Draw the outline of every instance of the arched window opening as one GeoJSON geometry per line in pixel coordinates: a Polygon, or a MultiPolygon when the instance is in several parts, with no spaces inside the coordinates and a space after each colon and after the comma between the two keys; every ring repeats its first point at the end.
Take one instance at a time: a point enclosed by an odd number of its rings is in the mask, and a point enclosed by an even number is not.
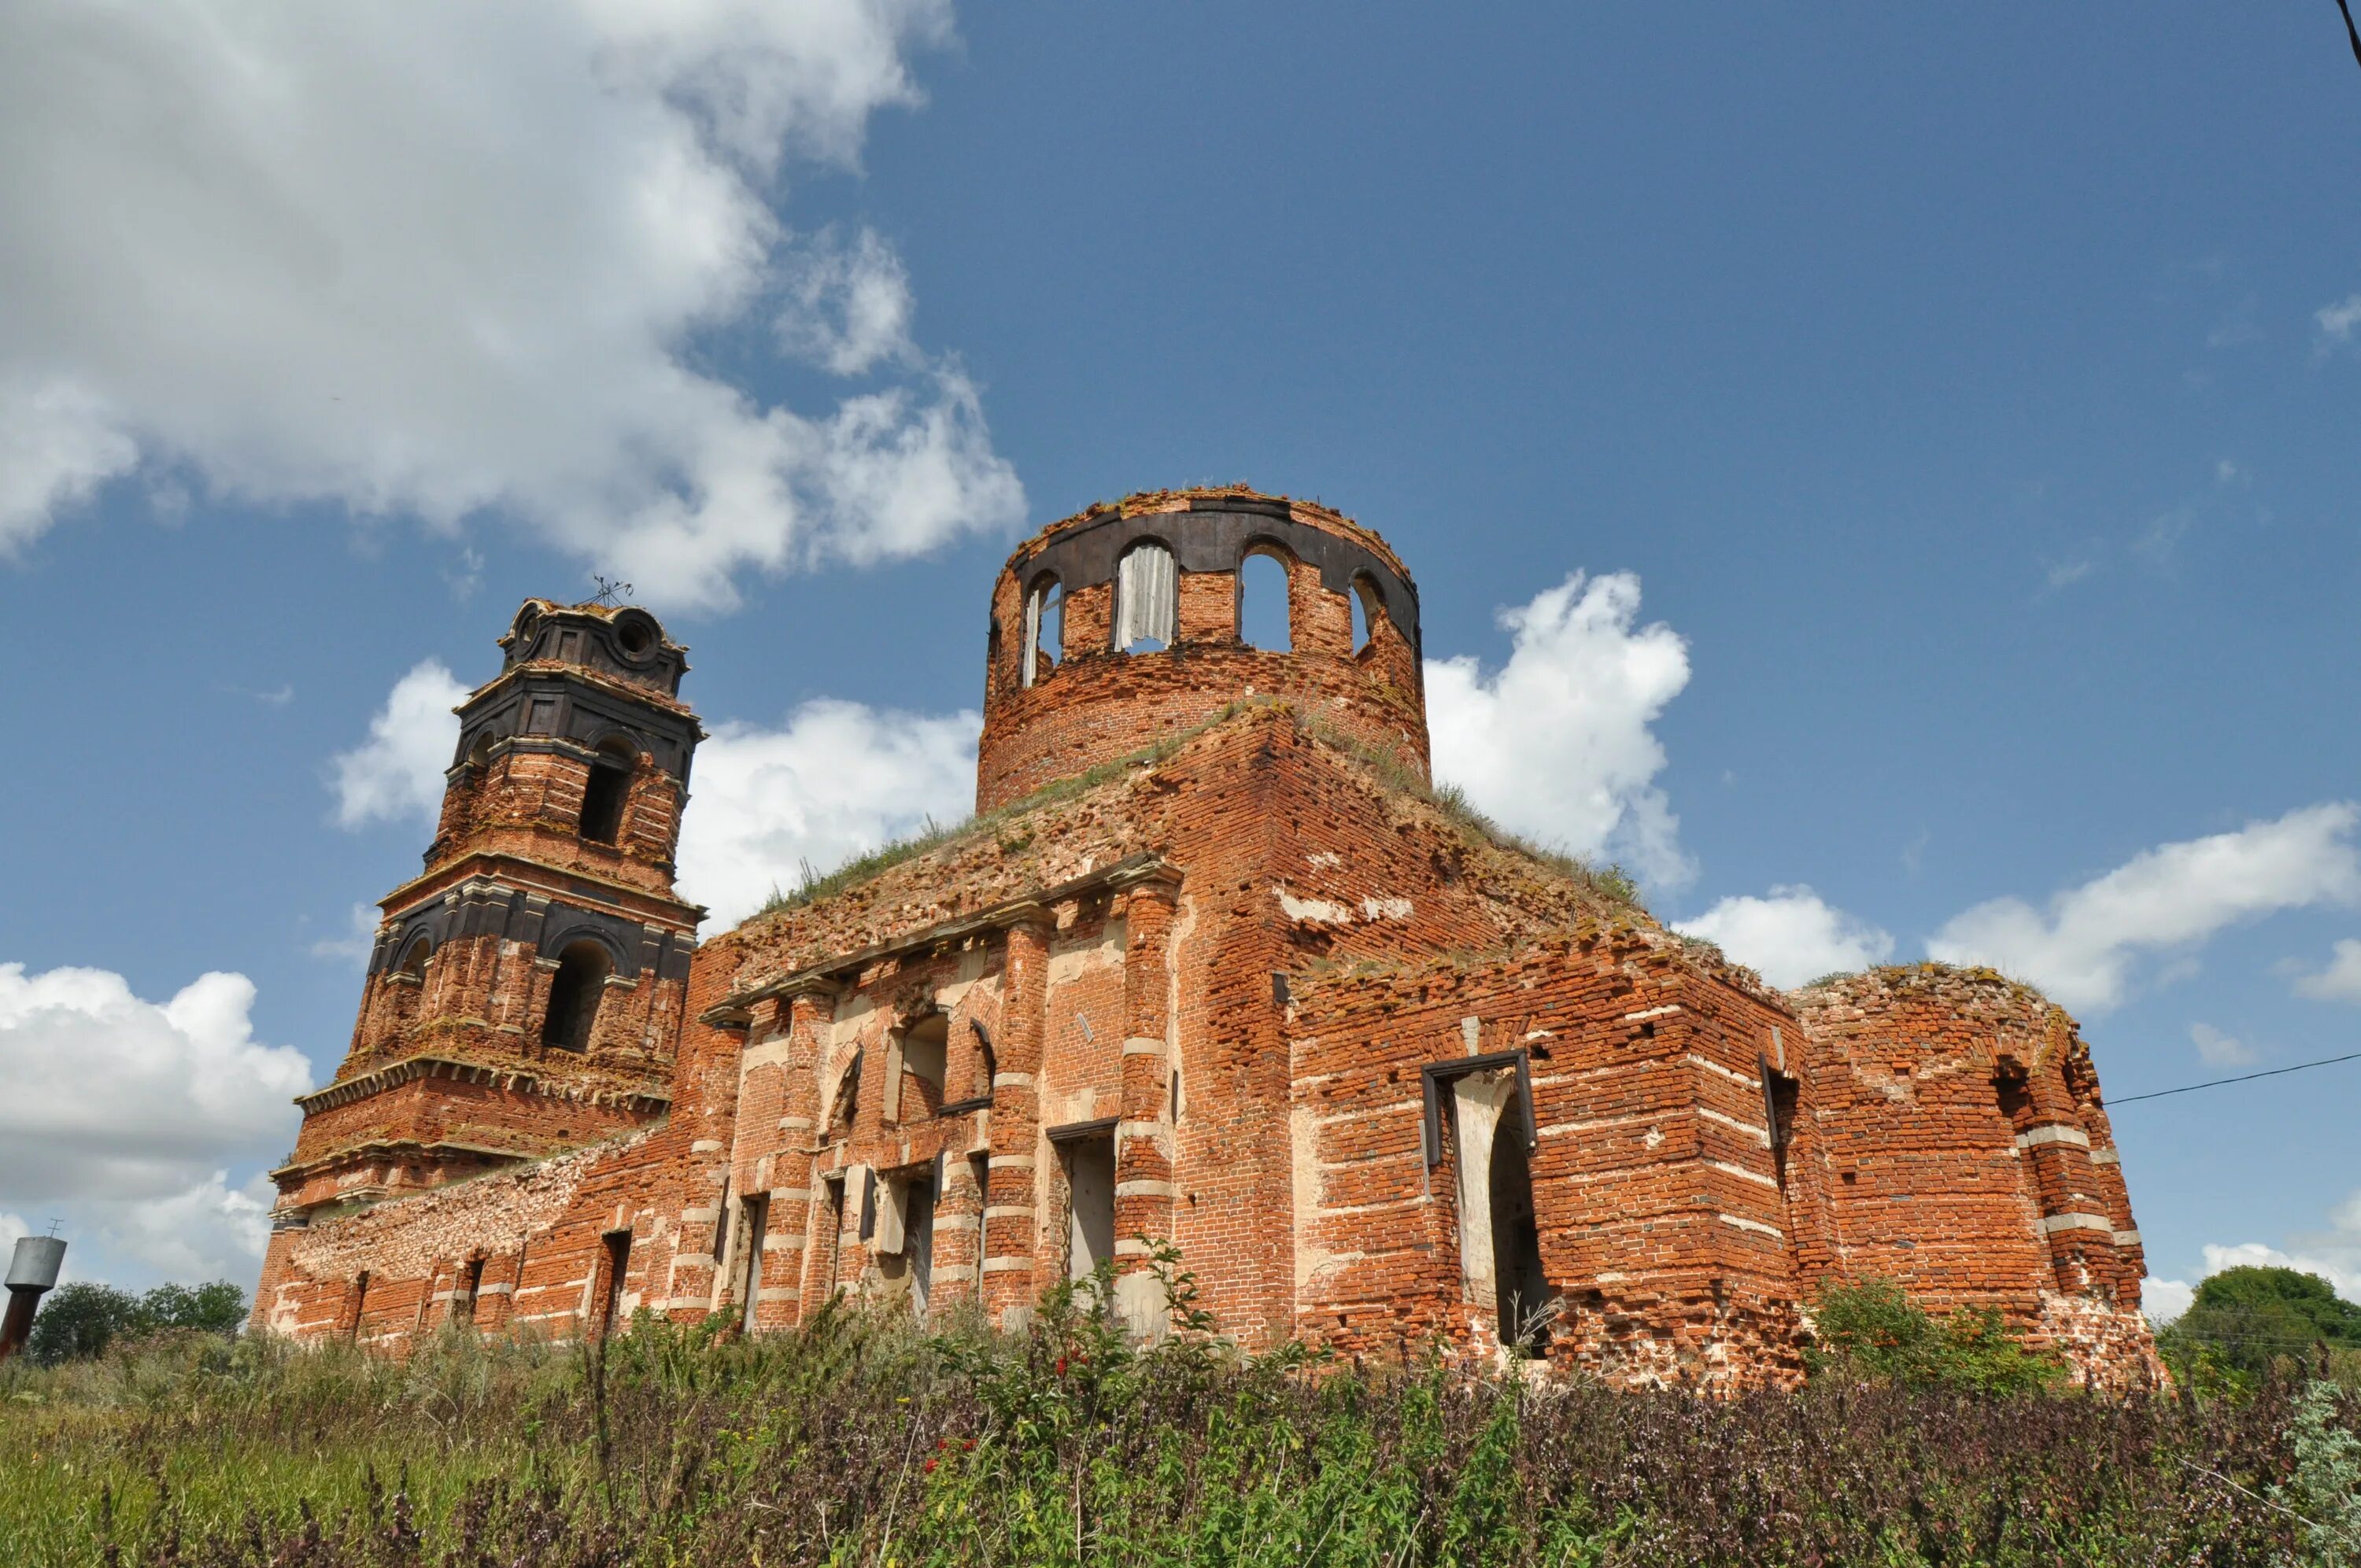
{"type": "Polygon", "coordinates": [[[399,965],[399,972],[414,980],[423,980],[426,965],[432,950],[432,943],[427,936],[422,934],[413,938],[405,950],[399,965]]]}
{"type": "Polygon", "coordinates": [[[618,740],[602,745],[590,769],[585,791],[579,831],[583,839],[612,845],[620,836],[630,792],[635,758],[630,747],[618,740]]]}
{"type": "Polygon", "coordinates": [[[1367,650],[1372,641],[1375,625],[1378,617],[1384,614],[1383,602],[1375,584],[1367,575],[1356,575],[1352,582],[1351,604],[1353,648],[1356,654],[1367,650]]]}
{"type": "Polygon", "coordinates": [[[1247,645],[1263,651],[1291,652],[1290,587],[1286,562],[1272,550],[1257,549],[1249,553],[1242,563],[1237,577],[1239,602],[1237,623],[1239,639],[1247,645]]]}
{"type": "Polygon", "coordinates": [[[823,1124],[824,1133],[832,1135],[840,1129],[849,1134],[857,1114],[857,1101],[863,1053],[857,1048],[840,1074],[835,1093],[823,1124]]]}
{"type": "Polygon", "coordinates": [[[2030,1121],[2034,1107],[2027,1074],[2022,1067],[2011,1062],[2004,1062],[1993,1080],[1997,1103],[2001,1113],[2011,1124],[2013,1131],[2022,1131],[2030,1121]]]}
{"type": "Polygon", "coordinates": [[[973,1047],[971,1061],[971,1076],[967,1090],[968,1098],[989,1100],[994,1092],[994,1079],[996,1073],[996,1052],[988,1034],[979,1022],[971,1019],[970,1027],[973,1047]]]}
{"type": "Polygon", "coordinates": [[[476,735],[468,750],[467,759],[469,765],[480,769],[488,763],[495,743],[495,737],[487,729],[476,735]]]}
{"type": "Polygon", "coordinates": [[[1062,652],[1062,587],[1056,576],[1046,575],[1037,579],[1027,596],[1022,656],[1019,673],[1021,686],[1029,687],[1059,663],[1062,652]]]}
{"type": "Polygon", "coordinates": [[[1120,560],[1117,578],[1115,646],[1121,652],[1153,652],[1169,646],[1175,635],[1177,620],[1177,579],[1173,555],[1163,544],[1150,541],[1135,545],[1120,560]]]}
{"type": "Polygon", "coordinates": [[[604,948],[593,941],[575,942],[564,951],[551,986],[543,1031],[544,1043],[547,1047],[578,1052],[588,1049],[611,965],[604,948]]]}

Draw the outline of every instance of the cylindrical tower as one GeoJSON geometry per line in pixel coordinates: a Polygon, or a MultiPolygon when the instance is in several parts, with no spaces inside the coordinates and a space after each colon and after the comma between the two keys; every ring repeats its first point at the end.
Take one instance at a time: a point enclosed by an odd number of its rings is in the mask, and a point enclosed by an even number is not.
{"type": "Polygon", "coordinates": [[[1232,703],[1266,696],[1291,702],[1356,745],[1392,755],[1423,779],[1429,768],[1416,589],[1408,572],[1378,534],[1324,507],[1237,488],[1150,492],[1092,509],[1046,528],[1015,551],[994,584],[976,807],[983,812],[1202,723],[1232,703]],[[1244,568],[1254,555],[1272,556],[1285,571],[1289,647],[1252,648],[1240,637],[1244,568]]]}

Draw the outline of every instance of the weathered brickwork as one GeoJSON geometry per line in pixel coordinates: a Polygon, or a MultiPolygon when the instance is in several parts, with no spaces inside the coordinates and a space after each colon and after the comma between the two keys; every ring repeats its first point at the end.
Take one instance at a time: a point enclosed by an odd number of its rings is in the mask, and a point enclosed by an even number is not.
{"type": "Polygon", "coordinates": [[[1297,1336],[1354,1356],[1525,1355],[1625,1384],[1730,1389],[1797,1376],[1815,1289],[1830,1277],[1891,1276],[1935,1308],[1988,1304],[2067,1353],[2086,1380],[2125,1387],[2159,1375],[2138,1304],[2139,1245],[2087,1048],[2064,1013],[1997,976],[1924,966],[1781,994],[1566,866],[1526,851],[1429,795],[1414,586],[1377,535],[1323,509],[1232,489],[1143,495],[1059,523],[1019,548],[994,587],[975,822],[818,899],[771,910],[695,947],[697,911],[672,894],[672,852],[698,729],[675,694],[685,661],[643,612],[530,602],[504,643],[509,665],[470,700],[426,874],[390,896],[350,1053],[335,1083],[313,1095],[281,1192],[256,1321],[301,1338],[345,1334],[396,1351],[452,1321],[576,1337],[637,1310],[781,1329],[841,1293],[934,1316],[967,1308],[1015,1324],[1053,1282],[1106,1265],[1123,1313],[1145,1333],[1166,1326],[1150,1247],[1179,1245],[1223,1330],[1258,1347],[1297,1336]],[[1253,650],[1238,641],[1239,565],[1250,552],[1286,566],[1290,648],[1253,650]]]}

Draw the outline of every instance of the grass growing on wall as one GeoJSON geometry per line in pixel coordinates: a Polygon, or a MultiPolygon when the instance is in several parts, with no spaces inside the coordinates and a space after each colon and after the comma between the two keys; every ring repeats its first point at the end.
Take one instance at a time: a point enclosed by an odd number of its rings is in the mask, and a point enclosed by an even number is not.
{"type": "Polygon", "coordinates": [[[923,1337],[901,1321],[834,1313],[806,1329],[748,1342],[647,1321],[598,1350],[445,1337],[402,1364],[355,1353],[182,1337],[56,1370],[0,1369],[0,1533],[14,1564],[1997,1564],[2329,1562],[2312,1519],[2341,1529],[2337,1454],[2350,1454],[2356,1402],[2326,1384],[2268,1383],[2241,1399],[2103,1399],[2048,1392],[2003,1395],[1828,1376],[1800,1392],[1725,1399],[1535,1387],[1431,1365],[1361,1375],[1294,1351],[1246,1359],[1196,1333],[1142,1354],[1081,1293],[1059,1292],[1024,1337],[995,1336],[972,1322],[923,1337]]]}

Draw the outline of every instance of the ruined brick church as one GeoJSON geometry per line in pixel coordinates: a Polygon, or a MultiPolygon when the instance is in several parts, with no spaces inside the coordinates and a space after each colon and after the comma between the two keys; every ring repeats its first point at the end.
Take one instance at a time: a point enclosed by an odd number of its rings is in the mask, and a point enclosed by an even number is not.
{"type": "Polygon", "coordinates": [[[700,910],[675,894],[673,856],[701,729],[680,694],[686,654],[643,609],[528,601],[501,641],[502,669],[467,699],[425,871],[385,898],[351,1049],[331,1084],[303,1096],[301,1138],[283,1167],[254,1321],[282,1334],[401,1349],[455,1322],[566,1338],[604,1333],[641,1311],[769,1330],[798,1323],[836,1296],[936,1321],[966,1310],[1013,1326],[1054,1282],[1111,1267],[1115,1307],[1149,1334],[1168,1310],[1150,1247],[1176,1245],[1223,1332],[1253,1348],[1294,1338],[1373,1359],[1429,1351],[1538,1359],[1618,1383],[1727,1389],[1795,1376],[1823,1279],[1889,1277],[1933,1309],[1993,1305],[2102,1386],[2154,1376],[2139,1242],[2090,1053],[2066,1013],[1996,973],[1926,965],[1840,977],[1788,993],[1652,920],[1619,882],[1520,845],[1430,788],[1416,586],[1378,534],[1325,508],[1233,488],[1141,495],[1059,521],[1019,546],[992,586],[974,819],[941,838],[870,861],[700,942],[700,910]],[[1259,554],[1284,567],[1287,648],[1241,639],[1241,573],[1259,554]]]}

